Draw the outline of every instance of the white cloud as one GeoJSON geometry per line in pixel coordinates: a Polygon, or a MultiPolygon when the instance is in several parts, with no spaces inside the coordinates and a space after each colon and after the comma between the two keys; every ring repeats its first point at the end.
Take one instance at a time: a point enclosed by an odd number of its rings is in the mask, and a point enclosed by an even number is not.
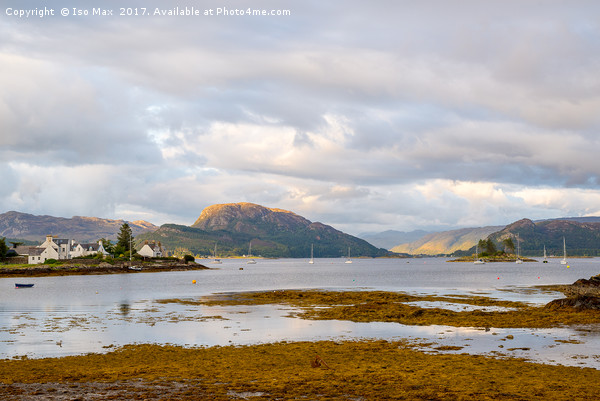
{"type": "MultiPolygon", "coordinates": [[[[599,31],[596,19],[600,5],[593,1],[578,1],[576,7],[561,1],[533,2],[511,1],[500,2],[466,1],[450,5],[445,0],[420,3],[399,1],[326,3],[311,1],[291,5],[292,17],[273,19],[191,19],[185,18],[8,20],[0,14],[0,19],[0,138],[0,174],[7,175],[0,193],[0,209],[60,215],[98,215],[135,220],[136,213],[155,223],[194,221],[203,207],[216,203],[248,201],[287,209],[352,232],[508,223],[522,217],[542,218],[596,213],[600,142],[596,134],[600,125],[599,31]]],[[[261,0],[255,6],[282,8],[285,3],[261,0]]],[[[148,8],[162,3],[151,1],[143,4],[148,8]]]]}

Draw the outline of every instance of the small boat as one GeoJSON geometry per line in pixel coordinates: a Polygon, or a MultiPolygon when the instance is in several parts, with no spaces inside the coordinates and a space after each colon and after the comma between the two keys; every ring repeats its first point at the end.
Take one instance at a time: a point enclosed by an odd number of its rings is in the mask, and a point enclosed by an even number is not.
{"type": "Polygon", "coordinates": [[[15,283],[15,287],[18,288],[30,288],[34,286],[34,284],[15,283]]]}
{"type": "Polygon", "coordinates": [[[520,240],[518,234],[517,237],[517,247],[516,264],[522,264],[523,262],[521,258],[520,257],[520,240]]]}
{"type": "Polygon", "coordinates": [[[308,263],[310,264],[314,264],[313,249],[313,244],[311,244],[311,255],[310,259],[308,263]]]}
{"type": "Polygon", "coordinates": [[[565,265],[567,264],[566,253],[566,245],[565,238],[563,235],[563,258],[560,262],[560,264],[565,265]]]}
{"type": "Polygon", "coordinates": [[[350,258],[350,247],[348,247],[348,256],[346,261],[345,262],[346,264],[350,264],[353,263],[351,259],[350,258]]]}
{"type": "Polygon", "coordinates": [[[220,259],[217,258],[217,245],[215,242],[214,253],[214,259],[212,263],[216,264],[220,264],[222,263],[220,259]]]}
{"type": "Polygon", "coordinates": [[[543,263],[548,263],[546,251],[545,244],[544,246],[544,256],[543,263]]]}
{"type": "Polygon", "coordinates": [[[474,264],[485,264],[485,261],[481,258],[477,258],[478,256],[478,245],[476,245],[476,250],[474,264]]]}
{"type": "Polygon", "coordinates": [[[248,257],[250,257],[251,259],[247,261],[247,264],[256,264],[257,262],[253,259],[252,258],[251,246],[251,242],[250,241],[249,248],[248,257]]]}

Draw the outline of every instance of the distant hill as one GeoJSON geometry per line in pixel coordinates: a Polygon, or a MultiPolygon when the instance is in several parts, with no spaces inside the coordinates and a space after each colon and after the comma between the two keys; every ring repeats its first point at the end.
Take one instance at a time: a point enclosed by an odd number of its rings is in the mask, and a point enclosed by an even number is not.
{"type": "Polygon", "coordinates": [[[474,246],[481,239],[485,239],[492,233],[502,230],[505,226],[486,226],[488,227],[467,228],[433,233],[429,234],[418,240],[413,242],[399,245],[392,248],[391,252],[406,253],[416,255],[421,254],[428,255],[451,254],[460,250],[467,250],[474,246]]]}
{"type": "Polygon", "coordinates": [[[364,233],[359,235],[359,237],[367,241],[377,247],[388,249],[390,249],[400,244],[413,242],[432,232],[418,230],[407,232],[392,230],[387,230],[387,231],[376,233],[364,233]]]}
{"type": "MultiPolygon", "coordinates": [[[[586,220],[581,222],[577,219],[549,220],[534,222],[528,219],[522,219],[507,226],[499,232],[493,234],[488,238],[499,244],[506,238],[512,237],[516,245],[516,235],[519,239],[521,252],[525,256],[542,256],[544,245],[548,254],[563,255],[563,237],[565,237],[568,255],[574,255],[600,256],[600,218],[581,218],[586,220]]],[[[497,249],[502,249],[500,244],[497,249]]]]}
{"type": "Polygon", "coordinates": [[[351,236],[322,223],[313,222],[292,212],[250,203],[217,204],[205,208],[192,226],[168,224],[161,226],[157,231],[136,237],[136,242],[148,240],[160,241],[169,249],[184,248],[195,254],[212,255],[216,243],[218,256],[239,256],[247,254],[250,242],[252,243],[252,254],[268,257],[309,257],[311,244],[314,244],[314,257],[340,257],[346,255],[349,247],[353,257],[364,256],[383,256],[388,254],[387,250],[377,248],[362,239],[351,236]]]}
{"type": "MultiPolygon", "coordinates": [[[[124,221],[98,218],[77,216],[70,218],[54,217],[45,215],[39,216],[13,211],[0,214],[0,237],[38,241],[43,241],[46,235],[53,235],[62,238],[68,238],[83,242],[96,241],[102,238],[115,240],[124,221]]],[[[134,236],[145,232],[157,230],[158,227],[145,221],[129,222],[134,236]]]]}

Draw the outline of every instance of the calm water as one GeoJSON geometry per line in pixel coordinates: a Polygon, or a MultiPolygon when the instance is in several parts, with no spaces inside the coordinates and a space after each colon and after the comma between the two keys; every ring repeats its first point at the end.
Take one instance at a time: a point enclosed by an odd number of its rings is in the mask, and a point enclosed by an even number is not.
{"type": "Polygon", "coordinates": [[[406,338],[433,341],[436,345],[457,345],[464,348],[457,352],[486,353],[523,357],[537,361],[600,368],[600,328],[536,330],[459,328],[441,326],[415,327],[389,323],[357,323],[337,321],[309,321],[287,317],[291,308],[280,306],[203,307],[156,303],[161,299],[192,298],[213,293],[281,289],[389,290],[421,294],[481,294],[501,299],[520,300],[540,305],[562,295],[532,289],[533,285],[568,284],[600,273],[600,259],[573,259],[568,268],[553,259],[549,264],[535,263],[497,263],[482,265],[467,263],[447,263],[445,259],[427,259],[354,259],[354,264],[345,264],[343,259],[317,259],[314,265],[298,259],[260,260],[254,265],[248,265],[242,260],[223,260],[222,266],[200,261],[215,269],[204,271],[34,278],[30,279],[0,279],[0,358],[58,356],[107,351],[117,346],[134,343],[167,343],[191,346],[239,344],[300,340],[375,338],[393,339],[406,338]],[[14,289],[15,282],[35,283],[32,289],[14,289]]]}

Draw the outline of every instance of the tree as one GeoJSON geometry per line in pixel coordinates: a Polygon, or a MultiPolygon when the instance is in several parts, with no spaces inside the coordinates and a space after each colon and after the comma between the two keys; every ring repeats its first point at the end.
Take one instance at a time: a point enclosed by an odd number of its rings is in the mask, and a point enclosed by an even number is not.
{"type": "Polygon", "coordinates": [[[474,256],[479,257],[479,255],[481,255],[486,248],[487,244],[486,240],[480,239],[477,246],[478,250],[479,253],[474,256]]]}
{"type": "Polygon", "coordinates": [[[105,239],[106,238],[101,238],[99,241],[101,242],[105,250],[110,254],[112,254],[114,250],[115,246],[116,245],[112,244],[111,240],[105,239]]]}
{"type": "Polygon", "coordinates": [[[130,251],[130,246],[132,242],[133,238],[132,231],[130,227],[126,222],[121,227],[117,239],[117,243],[115,247],[115,253],[119,254],[123,254],[126,252],[130,251]]]}
{"type": "Polygon", "coordinates": [[[512,238],[513,237],[509,237],[502,240],[502,244],[504,245],[505,249],[512,251],[513,254],[514,252],[515,246],[513,241],[512,238]]]}
{"type": "Polygon", "coordinates": [[[495,245],[493,241],[492,240],[488,238],[486,241],[485,248],[488,255],[492,255],[496,254],[497,250],[495,245]]]}
{"type": "Polygon", "coordinates": [[[493,241],[490,239],[480,239],[478,243],[478,247],[480,252],[480,255],[484,256],[491,256],[495,254],[497,250],[495,245],[493,241]]]}
{"type": "Polygon", "coordinates": [[[4,260],[6,257],[8,250],[8,248],[5,241],[5,239],[4,237],[0,239],[0,259],[4,260]]]}

